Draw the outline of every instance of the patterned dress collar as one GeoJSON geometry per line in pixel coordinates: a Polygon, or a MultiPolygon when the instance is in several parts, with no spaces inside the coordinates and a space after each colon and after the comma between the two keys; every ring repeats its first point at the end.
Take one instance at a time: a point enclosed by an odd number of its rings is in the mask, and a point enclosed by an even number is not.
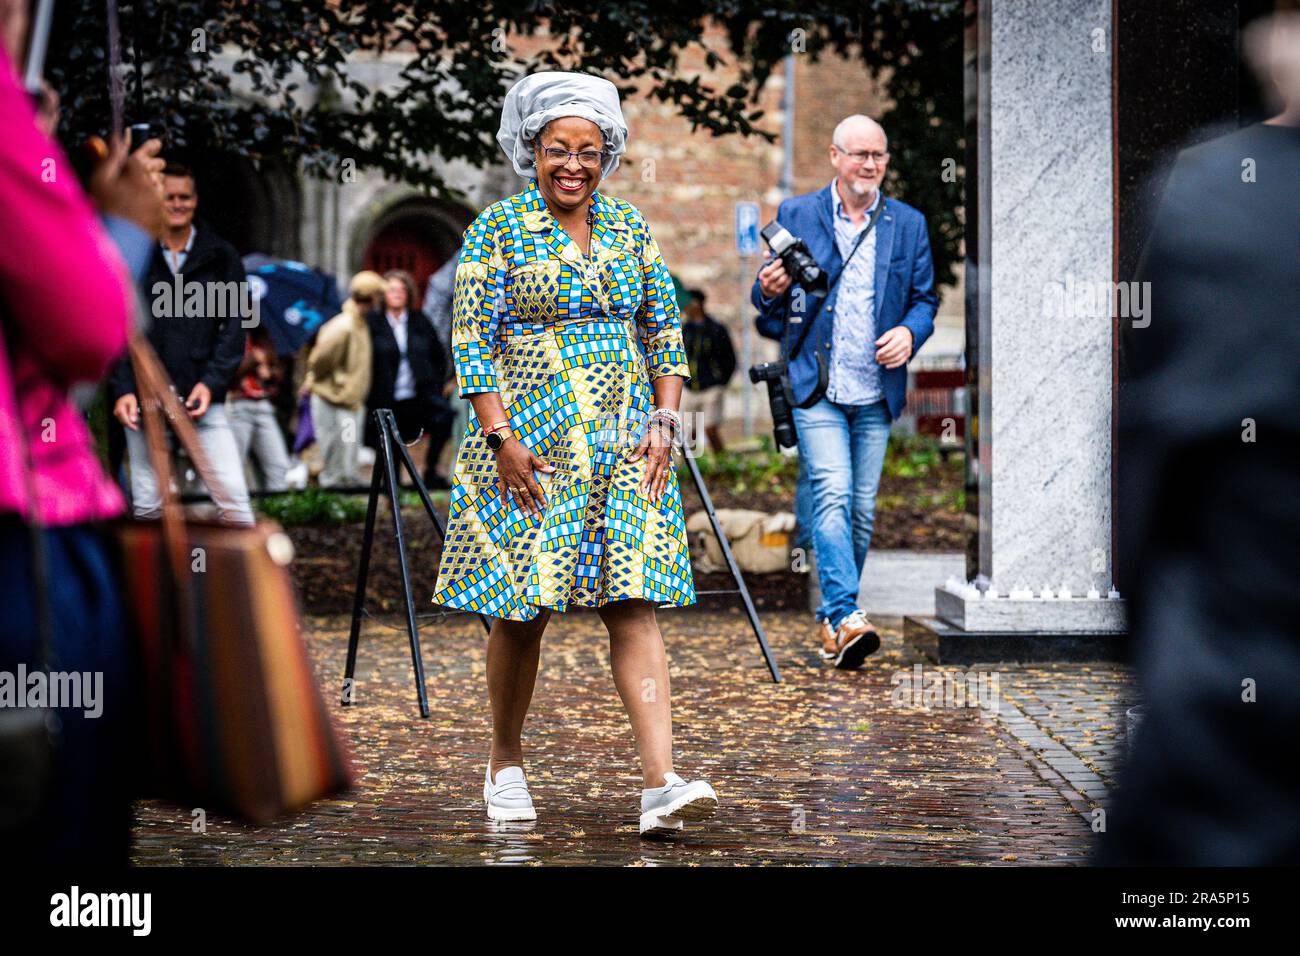
{"type": "MultiPolygon", "coordinates": [[[[522,216],[524,228],[533,233],[556,235],[563,231],[557,229],[557,221],[547,208],[536,179],[532,179],[525,190],[518,194],[518,201],[522,216]]],[[[593,215],[593,225],[599,225],[608,229],[619,230],[627,228],[627,222],[618,212],[611,200],[600,192],[594,192],[589,204],[593,215]]]]}

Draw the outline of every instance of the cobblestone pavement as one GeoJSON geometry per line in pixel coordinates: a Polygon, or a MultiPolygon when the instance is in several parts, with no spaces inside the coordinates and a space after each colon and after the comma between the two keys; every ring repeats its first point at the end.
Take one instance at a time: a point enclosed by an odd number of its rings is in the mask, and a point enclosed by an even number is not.
{"type": "Polygon", "coordinates": [[[1091,665],[1073,664],[1018,668],[1008,673],[1009,683],[1003,687],[999,716],[1005,727],[1033,756],[1032,763],[1041,776],[1054,782],[1077,811],[1090,821],[1097,807],[1109,808],[1110,791],[1115,787],[1125,740],[1125,711],[1137,702],[1136,691],[1124,669],[1111,665],[1091,665]]]}
{"type": "Polygon", "coordinates": [[[358,787],[270,826],[255,829],[208,811],[206,833],[191,832],[191,808],[154,801],[137,803],[135,861],[140,864],[496,864],[745,865],[850,863],[975,865],[1084,864],[1091,849],[1089,771],[1105,784],[1112,774],[1116,711],[1129,693],[1123,669],[1106,665],[987,665],[966,671],[929,666],[901,641],[901,621],[883,622],[884,647],[859,672],[838,672],[818,662],[806,614],[776,611],[764,619],[786,682],[772,685],[744,618],[737,613],[685,609],[660,615],[670,658],[678,771],[711,780],[722,799],[718,817],[666,842],[643,841],[636,834],[640,783],[632,738],[609,674],[603,629],[593,613],[556,616],[543,642],[542,671],[525,735],[528,775],[540,818],[536,824],[491,825],[482,812],[481,787],[488,740],[482,628],[473,617],[422,621],[431,718],[419,719],[405,632],[371,621],[363,631],[355,705],[337,704],[348,633],[346,618],[312,618],[307,636],[322,688],[354,756],[358,787]],[[973,670],[997,675],[996,709],[913,698],[935,674],[975,690],[973,670]]]}

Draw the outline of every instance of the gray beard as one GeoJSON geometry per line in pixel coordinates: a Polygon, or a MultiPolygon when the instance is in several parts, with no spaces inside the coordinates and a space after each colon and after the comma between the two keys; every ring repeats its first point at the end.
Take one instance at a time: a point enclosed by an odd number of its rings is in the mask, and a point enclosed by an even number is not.
{"type": "Polygon", "coordinates": [[[855,182],[848,182],[849,191],[859,198],[865,199],[875,192],[875,187],[860,186],[855,182]]]}

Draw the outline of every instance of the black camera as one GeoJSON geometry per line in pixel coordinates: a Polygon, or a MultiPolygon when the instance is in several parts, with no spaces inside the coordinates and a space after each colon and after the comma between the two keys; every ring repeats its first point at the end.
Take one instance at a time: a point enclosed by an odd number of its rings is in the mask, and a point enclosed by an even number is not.
{"type": "Polygon", "coordinates": [[[797,443],[797,436],[793,417],[791,396],[787,394],[785,379],[786,361],[777,361],[755,365],[749,369],[749,377],[753,383],[766,382],[770,409],[773,422],[774,437],[778,447],[794,447],[797,443]]]}
{"type": "Polygon", "coordinates": [[[780,259],[786,272],[810,295],[826,295],[829,285],[827,274],[819,265],[802,239],[796,237],[774,220],[762,229],[761,234],[774,254],[780,259]]]}
{"type": "Polygon", "coordinates": [[[130,137],[130,146],[132,150],[136,149],[149,139],[160,139],[166,147],[166,130],[160,123],[152,122],[142,122],[129,125],[130,137]]]}

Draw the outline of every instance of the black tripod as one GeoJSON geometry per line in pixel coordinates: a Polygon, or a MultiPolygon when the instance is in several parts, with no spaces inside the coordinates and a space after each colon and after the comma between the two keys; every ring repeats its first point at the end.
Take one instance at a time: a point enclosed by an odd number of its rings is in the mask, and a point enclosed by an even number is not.
{"type": "MultiPolygon", "coordinates": [[[[400,507],[400,478],[396,465],[398,459],[411,478],[422,503],[440,538],[445,541],[445,530],[434,508],[426,487],[401,437],[391,409],[376,409],[373,413],[379,445],[371,481],[352,617],[341,704],[347,706],[352,702],[356,661],[379,499],[385,487],[391,506],[406,608],[407,624],[420,713],[423,718],[428,718],[429,712],[417,623],[400,507]]],[[[486,630],[491,623],[482,615],[478,615],[486,630]]]]}
{"type": "MultiPolygon", "coordinates": [[[[341,703],[346,707],[352,703],[356,660],[379,500],[385,489],[391,505],[404,595],[408,631],[418,699],[421,716],[427,718],[429,713],[413,592],[408,565],[405,538],[400,509],[400,478],[397,468],[398,460],[410,476],[423,505],[440,538],[445,542],[445,530],[433,506],[426,487],[401,438],[392,411],[387,408],[373,411],[379,446],[370,487],[350,632],[341,703]]],[[[719,523],[710,497],[689,446],[683,445],[684,457],[734,581],[736,589],[701,593],[708,594],[739,594],[773,681],[779,683],[781,678],[742,574],[733,557],[728,540],[719,523]]],[[[485,630],[490,630],[489,620],[480,614],[485,630]]]]}
{"type": "Polygon", "coordinates": [[[708,592],[697,592],[697,597],[703,594],[739,594],[773,681],[780,684],[781,678],[777,664],[771,653],[766,637],[742,574],[733,556],[728,539],[721,528],[713,505],[689,444],[685,441],[682,446],[683,453],[697,491],[703,504],[731,575],[736,584],[736,589],[708,592]]]}

